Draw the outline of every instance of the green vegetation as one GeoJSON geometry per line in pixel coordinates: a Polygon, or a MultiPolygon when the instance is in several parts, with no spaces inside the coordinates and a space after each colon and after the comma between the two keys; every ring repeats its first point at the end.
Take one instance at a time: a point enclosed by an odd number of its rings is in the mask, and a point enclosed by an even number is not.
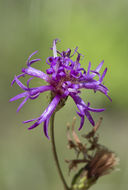
{"type": "MultiPolygon", "coordinates": [[[[87,94],[83,92],[83,99],[88,100],[92,99],[92,107],[107,107],[107,111],[102,114],[104,118],[100,131],[102,135],[102,144],[106,145],[117,153],[121,159],[120,166],[120,171],[104,177],[100,179],[99,183],[93,186],[91,190],[122,190],[127,190],[128,186],[127,181],[128,172],[127,167],[128,154],[127,149],[128,120],[127,116],[128,110],[128,100],[127,96],[128,90],[128,77],[127,73],[128,51],[128,0],[105,0],[107,1],[99,0],[46,0],[0,0],[0,44],[1,48],[0,53],[0,73],[1,95],[0,101],[1,108],[0,112],[1,118],[0,149],[0,190],[36,190],[52,190],[61,189],[62,185],[57,174],[52,155],[50,142],[44,137],[43,130],[41,126],[32,131],[27,131],[27,125],[23,125],[21,122],[26,119],[33,118],[41,114],[48,103],[47,92],[37,100],[28,102],[17,115],[16,109],[20,102],[8,103],[10,98],[21,92],[19,88],[11,88],[10,85],[14,75],[20,73],[20,69],[25,66],[25,63],[29,55],[36,50],[40,51],[38,55],[43,61],[35,66],[38,68],[46,69],[45,60],[52,52],[50,49],[53,39],[58,38],[62,41],[58,45],[59,49],[70,47],[73,49],[77,45],[84,58],[82,62],[83,66],[87,67],[88,62],[91,61],[93,69],[104,59],[104,68],[108,66],[108,72],[105,78],[105,85],[110,89],[110,95],[113,100],[112,104],[104,95],[97,94],[95,100],[92,92],[87,94]]],[[[67,100],[66,106],[57,113],[56,122],[56,140],[59,145],[58,148],[60,160],[63,164],[63,170],[66,177],[68,173],[68,168],[64,160],[72,157],[72,155],[66,148],[67,143],[66,138],[66,123],[72,121],[72,117],[76,115],[72,100],[67,100]]],[[[79,134],[84,134],[91,126],[86,119],[85,126],[79,134]]],[[[95,119],[97,121],[101,114],[96,114],[95,119]]],[[[70,183],[70,176],[66,178],[70,183]]],[[[41,83],[37,79],[36,84],[41,83]]]]}

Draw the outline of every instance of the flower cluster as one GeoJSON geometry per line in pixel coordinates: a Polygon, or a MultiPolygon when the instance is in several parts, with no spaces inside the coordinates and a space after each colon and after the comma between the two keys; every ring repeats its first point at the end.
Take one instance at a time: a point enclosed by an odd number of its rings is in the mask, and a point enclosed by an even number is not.
{"type": "Polygon", "coordinates": [[[49,105],[41,115],[37,118],[30,120],[24,121],[24,123],[35,121],[35,123],[27,129],[32,129],[36,127],[44,121],[44,133],[48,138],[48,126],[50,118],[53,113],[56,109],[59,104],[62,100],[66,100],[69,96],[73,99],[79,111],[76,113],[81,117],[81,121],[80,125],[79,130],[81,129],[84,123],[85,115],[94,127],[95,124],[90,112],[101,112],[105,109],[94,109],[90,107],[90,103],[85,104],[83,100],[79,96],[81,89],[90,89],[95,91],[93,92],[99,91],[106,95],[110,99],[108,95],[108,90],[102,83],[107,71],[106,67],[101,76],[99,72],[104,62],[103,60],[95,70],[91,70],[91,63],[89,63],[87,71],[83,68],[81,68],[80,60],[81,54],[77,52],[77,47],[72,55],[71,53],[71,49],[67,49],[66,51],[59,52],[56,48],[56,44],[57,40],[53,40],[53,56],[47,58],[46,63],[51,67],[45,71],[46,73],[32,67],[31,65],[36,62],[41,60],[39,59],[30,60],[32,56],[37,53],[37,51],[31,54],[27,61],[27,67],[22,69],[22,74],[15,76],[12,82],[12,86],[16,82],[19,86],[24,92],[10,99],[10,101],[14,101],[21,98],[25,98],[17,109],[18,112],[28,99],[35,99],[42,93],[46,91],[50,91],[52,95],[51,101],[49,105]],[[34,77],[42,79],[49,84],[45,86],[41,86],[34,88],[30,88],[29,85],[30,82],[34,77]],[[26,76],[27,75],[31,76],[27,82],[27,85],[22,84],[19,78],[26,76]],[[75,53],[77,57],[75,61],[71,60],[75,53]],[[95,76],[98,76],[98,80],[95,79],[95,76]]]}

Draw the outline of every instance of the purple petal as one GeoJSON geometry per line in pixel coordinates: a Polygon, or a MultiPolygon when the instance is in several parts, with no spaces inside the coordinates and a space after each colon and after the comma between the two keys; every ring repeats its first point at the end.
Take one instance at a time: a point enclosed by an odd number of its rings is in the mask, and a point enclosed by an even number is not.
{"type": "Polygon", "coordinates": [[[99,72],[104,63],[104,59],[98,66],[95,70],[97,72],[99,72]]]}
{"type": "MultiPolygon", "coordinates": [[[[98,66],[95,70],[96,73],[99,73],[100,70],[103,65],[104,61],[104,59],[98,66]]],[[[93,77],[97,74],[94,73],[90,75],[92,76],[90,77],[93,77]]]]}
{"type": "Polygon", "coordinates": [[[63,71],[59,73],[60,78],[61,77],[65,77],[66,75],[63,71]]]}
{"type": "Polygon", "coordinates": [[[50,68],[46,70],[47,74],[53,74],[54,70],[51,68],[50,68]]]}
{"type": "Polygon", "coordinates": [[[15,76],[14,78],[16,82],[23,90],[27,90],[27,87],[21,83],[21,81],[15,76]]]}
{"type": "Polygon", "coordinates": [[[37,98],[40,94],[41,93],[45,92],[46,91],[53,90],[53,87],[50,85],[46,86],[42,86],[35,88],[31,89],[33,90],[30,89],[29,93],[30,91],[30,95],[29,98],[32,99],[33,99],[37,98]]]}
{"type": "Polygon", "coordinates": [[[100,73],[95,71],[96,70],[91,70],[91,72],[99,76],[100,78],[100,73]]]}
{"type": "MultiPolygon", "coordinates": [[[[48,120],[49,119],[56,108],[56,107],[58,104],[61,98],[60,96],[56,95],[49,105],[43,113],[38,119],[32,126],[28,128],[30,130],[36,127],[41,123],[44,121],[48,120]]],[[[30,120],[26,121],[26,123],[30,121],[30,122],[33,120],[30,120]]],[[[46,127],[47,127],[46,123],[45,122],[46,127]]],[[[46,128],[44,129],[46,130],[46,128]]]]}
{"type": "Polygon", "coordinates": [[[55,39],[53,42],[53,54],[54,58],[58,56],[57,55],[56,44],[58,40],[59,39],[55,39]]]}
{"type": "Polygon", "coordinates": [[[101,92],[107,96],[108,90],[104,85],[100,84],[101,85],[97,86],[97,90],[101,92]]]}
{"type": "Polygon", "coordinates": [[[90,73],[91,63],[91,62],[89,62],[87,74],[88,77],[90,73]]]}
{"type": "Polygon", "coordinates": [[[98,112],[103,111],[103,109],[94,109],[89,107],[87,107],[91,104],[87,104],[89,105],[87,106],[84,102],[78,95],[70,94],[71,98],[72,97],[75,102],[77,106],[80,111],[80,113],[78,113],[82,120],[81,121],[80,129],[81,129],[83,122],[84,122],[82,116],[83,114],[83,116],[86,115],[86,116],[90,122],[93,126],[95,125],[94,121],[90,113],[89,112],[89,111],[98,112]]]}
{"type": "Polygon", "coordinates": [[[81,54],[79,52],[76,60],[77,64],[79,63],[81,54]]]}
{"type": "Polygon", "coordinates": [[[30,93],[31,96],[36,95],[38,93],[42,93],[46,91],[53,90],[53,87],[50,85],[46,86],[41,86],[31,90],[30,93]]]}
{"type": "Polygon", "coordinates": [[[56,108],[61,98],[59,95],[56,95],[51,102],[48,107],[47,107],[43,113],[40,117],[40,119],[38,119],[38,122],[39,124],[44,121],[48,119],[49,117],[50,119],[50,117],[56,108]]]}
{"type": "Polygon", "coordinates": [[[33,52],[31,55],[30,55],[28,59],[27,64],[28,65],[30,60],[32,56],[36,54],[38,51],[33,52]]]}
{"type": "Polygon", "coordinates": [[[35,60],[31,60],[27,65],[29,66],[34,63],[42,60],[40,59],[33,59],[35,60]]]}
{"type": "Polygon", "coordinates": [[[49,62],[50,57],[49,56],[46,60],[46,62],[49,66],[50,65],[52,64],[50,63],[49,62]]]}
{"type": "Polygon", "coordinates": [[[88,110],[94,112],[101,112],[105,111],[104,107],[103,109],[96,109],[88,107],[88,110]]]}
{"type": "Polygon", "coordinates": [[[22,93],[17,95],[9,100],[11,102],[17,100],[26,96],[27,94],[28,96],[28,92],[24,92],[22,93]]]}
{"type": "Polygon", "coordinates": [[[37,98],[40,94],[41,93],[37,93],[37,94],[33,96],[29,96],[29,98],[33,100],[37,98]]]}
{"type": "Polygon", "coordinates": [[[85,116],[80,113],[78,111],[77,113],[81,118],[80,126],[78,130],[81,130],[84,124],[85,117],[83,117],[85,116]]]}
{"type": "Polygon", "coordinates": [[[29,98],[30,97],[26,97],[19,106],[17,110],[18,113],[19,111],[23,106],[29,98]]]}
{"type": "Polygon", "coordinates": [[[27,61],[27,66],[29,66],[33,63],[41,60],[42,59],[35,59],[30,61],[31,57],[39,51],[36,51],[32,53],[29,57],[27,61]]]}
{"type": "Polygon", "coordinates": [[[27,129],[29,130],[33,129],[39,125],[38,121],[37,123],[36,121],[32,126],[27,129]]]}
{"type": "MultiPolygon", "coordinates": [[[[23,76],[24,78],[25,74],[23,73],[17,76],[16,77],[19,78],[23,76]]],[[[15,83],[15,76],[13,82],[12,80],[11,86],[15,83]]]]}
{"type": "Polygon", "coordinates": [[[85,111],[85,114],[88,119],[93,126],[95,126],[95,123],[91,115],[88,111],[85,111]]]}
{"type": "Polygon", "coordinates": [[[107,95],[106,96],[112,103],[112,99],[107,95]]]}
{"type": "Polygon", "coordinates": [[[27,123],[37,120],[39,118],[34,118],[34,119],[23,121],[23,123],[27,123]]]}
{"type": "Polygon", "coordinates": [[[89,82],[85,83],[75,84],[74,87],[78,89],[83,88],[90,89],[97,90],[98,86],[100,83],[99,81],[95,81],[93,82],[89,82]]]}
{"type": "Polygon", "coordinates": [[[69,57],[73,57],[76,52],[77,52],[78,48],[77,46],[74,50],[74,53],[69,57]]]}
{"type": "Polygon", "coordinates": [[[103,80],[103,79],[105,76],[107,72],[107,68],[106,67],[100,79],[99,80],[101,83],[103,80]]]}
{"type": "Polygon", "coordinates": [[[41,71],[31,67],[26,68],[22,69],[22,72],[32,76],[37,77],[43,79],[48,82],[49,82],[49,76],[41,71]]]}
{"type": "Polygon", "coordinates": [[[27,88],[29,88],[29,85],[30,81],[35,77],[32,77],[28,79],[27,82],[27,88]]]}
{"type": "Polygon", "coordinates": [[[49,139],[48,132],[48,127],[50,118],[44,121],[44,132],[45,136],[49,139]]]}

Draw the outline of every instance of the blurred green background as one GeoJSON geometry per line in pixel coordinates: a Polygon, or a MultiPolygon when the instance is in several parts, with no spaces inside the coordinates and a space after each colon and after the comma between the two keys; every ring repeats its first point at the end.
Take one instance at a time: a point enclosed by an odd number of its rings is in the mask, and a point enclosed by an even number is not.
{"type": "MultiPolygon", "coordinates": [[[[106,190],[128,190],[128,184],[127,178],[128,174],[128,153],[127,149],[128,141],[128,94],[128,73],[127,75],[128,63],[128,0],[48,0],[0,0],[0,57],[1,61],[0,74],[0,82],[1,86],[0,103],[1,128],[0,137],[0,189],[3,190],[33,190],[37,189],[40,190],[45,189],[50,190],[63,189],[62,185],[59,179],[53,159],[50,142],[44,137],[42,125],[31,131],[27,131],[27,125],[23,125],[22,121],[39,116],[48,104],[47,93],[42,94],[37,100],[28,102],[18,114],[15,112],[21,100],[9,104],[9,99],[22,91],[16,84],[13,89],[9,86],[15,74],[19,74],[29,55],[36,50],[39,51],[37,56],[43,60],[36,66],[44,71],[47,67],[45,61],[48,56],[52,55],[51,47],[53,39],[58,38],[62,41],[57,44],[58,49],[63,50],[63,49],[79,47],[79,52],[83,54],[84,58],[81,65],[86,68],[90,60],[94,69],[104,58],[105,63],[103,69],[108,66],[108,72],[104,80],[105,84],[110,90],[110,95],[113,99],[112,103],[103,95],[99,93],[95,95],[91,92],[82,91],[82,96],[85,102],[91,101],[92,107],[106,107],[106,111],[101,114],[93,114],[96,122],[100,116],[105,117],[99,130],[100,136],[100,142],[116,152],[120,158],[120,170],[113,173],[100,179],[97,184],[92,187],[92,190],[97,190],[101,189],[106,190]]],[[[66,122],[72,122],[72,117],[76,116],[76,107],[71,99],[69,98],[65,107],[57,113],[55,130],[56,134],[56,140],[59,157],[65,177],[70,184],[72,174],[68,177],[68,167],[64,160],[73,158],[72,151],[67,150],[66,131],[66,122]]],[[[79,134],[79,136],[92,128],[86,119],[85,125],[79,134]]],[[[35,85],[41,84],[41,81],[36,80],[35,85]]],[[[76,122],[79,124],[79,117],[76,122]]]]}

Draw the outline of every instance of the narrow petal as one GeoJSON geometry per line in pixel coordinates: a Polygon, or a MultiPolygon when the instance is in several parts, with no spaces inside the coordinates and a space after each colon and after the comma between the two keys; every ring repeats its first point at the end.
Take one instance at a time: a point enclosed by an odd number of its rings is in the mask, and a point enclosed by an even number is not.
{"type": "MultiPolygon", "coordinates": [[[[54,111],[56,107],[60,100],[60,97],[58,96],[56,96],[49,105],[48,107],[43,113],[32,126],[28,128],[30,130],[36,127],[42,122],[44,121],[44,128],[45,134],[48,138],[48,136],[47,130],[48,124],[50,117],[54,111]]],[[[29,122],[34,121],[37,119],[32,119],[30,120],[24,121],[24,123],[28,123],[29,122]]]]}
{"type": "Polygon", "coordinates": [[[29,96],[30,94],[29,98],[32,99],[36,99],[40,94],[41,93],[45,92],[46,91],[53,90],[53,88],[50,84],[49,86],[42,86],[30,89],[29,90],[29,96]]]}
{"type": "Polygon", "coordinates": [[[110,96],[106,95],[106,96],[112,103],[112,98],[111,100],[110,96]]]}
{"type": "Polygon", "coordinates": [[[49,76],[41,71],[31,67],[26,68],[22,69],[22,72],[29,75],[40,78],[48,82],[49,82],[49,76]]]}
{"type": "Polygon", "coordinates": [[[14,78],[16,82],[20,87],[21,88],[24,90],[27,90],[27,87],[21,83],[21,82],[17,77],[16,75],[15,78],[14,78]]]}
{"type": "MultiPolygon", "coordinates": [[[[21,74],[17,76],[16,76],[19,80],[20,77],[24,77],[26,75],[23,73],[21,74]]],[[[11,83],[11,87],[15,82],[15,76],[14,79],[11,83]]]]}
{"type": "Polygon", "coordinates": [[[96,112],[100,112],[105,110],[103,109],[94,109],[89,107],[87,107],[91,104],[87,104],[89,105],[87,106],[84,102],[78,95],[70,94],[70,95],[73,99],[77,106],[80,111],[80,113],[78,113],[82,120],[81,121],[80,130],[81,128],[81,127],[84,121],[82,117],[82,115],[85,116],[86,114],[86,116],[90,122],[94,127],[95,123],[90,113],[89,112],[89,111],[96,112]]]}
{"type": "Polygon", "coordinates": [[[77,46],[74,50],[73,54],[70,56],[70,58],[73,57],[76,52],[77,52],[78,48],[77,46]]]}
{"type": "Polygon", "coordinates": [[[44,121],[44,132],[45,136],[49,139],[48,132],[48,127],[50,118],[48,118],[48,119],[44,121]]]}
{"type": "Polygon", "coordinates": [[[95,70],[97,72],[99,72],[104,63],[104,59],[98,66],[95,70]]]}
{"type": "Polygon", "coordinates": [[[11,102],[19,99],[25,97],[28,93],[29,92],[24,92],[22,93],[17,95],[9,100],[11,102]]]}
{"type": "Polygon", "coordinates": [[[97,109],[88,107],[88,110],[94,112],[101,112],[105,111],[104,107],[103,109],[97,109]]]}
{"type": "Polygon", "coordinates": [[[29,88],[29,85],[30,81],[35,77],[32,77],[28,79],[27,82],[27,88],[29,88]]]}
{"type": "Polygon", "coordinates": [[[88,112],[90,111],[85,111],[85,114],[88,119],[93,126],[95,126],[95,123],[90,113],[88,112]]]}
{"type": "Polygon", "coordinates": [[[89,62],[87,74],[88,77],[90,73],[91,63],[91,62],[89,62]]]}
{"type": "Polygon", "coordinates": [[[81,118],[80,126],[78,130],[81,130],[84,124],[85,116],[78,112],[77,113],[81,118]]]}
{"type": "Polygon", "coordinates": [[[100,73],[95,71],[96,70],[91,70],[91,72],[99,76],[100,78],[100,73]]]}
{"type": "Polygon", "coordinates": [[[80,111],[81,114],[84,114],[84,109],[88,107],[87,106],[84,102],[78,95],[70,94],[70,95],[73,99],[75,103],[80,111]]]}
{"type": "Polygon", "coordinates": [[[108,90],[105,86],[100,83],[100,81],[97,81],[93,82],[83,83],[77,84],[73,84],[73,87],[77,89],[86,88],[87,89],[91,89],[95,91],[99,91],[106,95],[108,97],[107,93],[108,95],[108,90]]]}
{"type": "Polygon", "coordinates": [[[97,90],[101,92],[107,96],[108,92],[108,90],[104,85],[100,84],[97,88],[97,90]]]}
{"type": "Polygon", "coordinates": [[[30,130],[35,128],[40,124],[37,122],[35,122],[32,126],[27,129],[30,130]]]}
{"type": "Polygon", "coordinates": [[[29,66],[29,62],[32,56],[38,52],[39,51],[36,51],[32,53],[29,57],[27,61],[27,65],[29,66]]]}
{"type": "Polygon", "coordinates": [[[39,124],[44,121],[48,119],[49,117],[50,119],[50,117],[56,108],[61,98],[59,95],[56,95],[53,99],[49,105],[40,117],[40,119],[38,121],[39,124]]]}
{"type": "Polygon", "coordinates": [[[58,56],[57,55],[56,44],[58,40],[59,39],[55,39],[53,42],[53,54],[54,58],[58,56]]]}
{"type": "Polygon", "coordinates": [[[33,59],[35,60],[31,60],[27,65],[29,66],[34,63],[42,60],[40,59],[33,59]]]}
{"type": "Polygon", "coordinates": [[[30,97],[26,97],[19,106],[17,110],[18,113],[19,111],[23,106],[29,98],[30,97]]]}
{"type": "MultiPolygon", "coordinates": [[[[104,61],[104,59],[98,66],[95,70],[96,73],[100,73],[99,72],[103,65],[104,61]]],[[[94,73],[90,75],[92,76],[90,77],[94,77],[96,74],[94,73]]]]}
{"type": "Polygon", "coordinates": [[[29,98],[33,100],[37,98],[40,94],[41,93],[37,93],[37,94],[33,96],[29,96],[29,98]]]}
{"type": "Polygon", "coordinates": [[[23,121],[23,123],[27,123],[37,120],[39,118],[34,118],[34,119],[23,121]]]}
{"type": "Polygon", "coordinates": [[[100,82],[98,81],[94,81],[92,82],[85,82],[77,84],[72,84],[71,87],[75,89],[79,89],[83,88],[95,90],[99,90],[98,89],[100,82]]]}
{"type": "MultiPolygon", "coordinates": [[[[61,97],[57,95],[58,96],[55,96],[51,103],[49,105],[43,113],[32,126],[28,128],[30,130],[36,127],[41,123],[44,121],[45,122],[49,122],[45,120],[49,120],[51,116],[59,102],[61,98],[61,97]]],[[[47,134],[46,129],[48,125],[48,123],[45,123],[45,128],[44,129],[47,136],[47,134]]],[[[26,120],[26,123],[29,122],[33,121],[32,120],[28,120],[27,122],[26,120]]]]}
{"type": "Polygon", "coordinates": [[[53,90],[53,87],[50,85],[46,86],[44,86],[36,87],[36,88],[31,90],[30,93],[31,96],[36,95],[38,93],[42,93],[46,91],[53,90]]]}
{"type": "Polygon", "coordinates": [[[107,68],[106,67],[100,79],[99,80],[101,83],[103,80],[103,79],[105,76],[107,72],[107,68]]]}

